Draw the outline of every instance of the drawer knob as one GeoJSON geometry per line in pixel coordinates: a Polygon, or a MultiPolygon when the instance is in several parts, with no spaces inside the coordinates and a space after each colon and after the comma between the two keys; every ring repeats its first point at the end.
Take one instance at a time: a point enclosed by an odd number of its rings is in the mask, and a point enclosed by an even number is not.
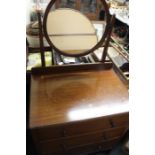
{"type": "Polygon", "coordinates": [[[103,136],[104,140],[107,140],[107,136],[104,132],[103,136]]]}
{"type": "Polygon", "coordinates": [[[102,148],[102,146],[100,144],[98,147],[98,150],[101,150],[102,148]]]}
{"type": "Polygon", "coordinates": [[[112,128],[115,128],[116,126],[116,124],[111,120],[110,119],[110,124],[112,128]]]}
{"type": "Polygon", "coordinates": [[[67,130],[63,130],[63,134],[62,132],[63,137],[65,137],[67,132],[65,131],[67,130]]]}

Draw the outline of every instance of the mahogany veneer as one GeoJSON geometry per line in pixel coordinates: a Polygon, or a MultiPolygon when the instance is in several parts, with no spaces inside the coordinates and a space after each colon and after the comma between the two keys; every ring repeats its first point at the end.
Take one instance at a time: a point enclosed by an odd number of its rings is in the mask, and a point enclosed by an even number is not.
{"type": "Polygon", "coordinates": [[[73,154],[76,155],[109,149],[115,145],[119,140],[120,138],[128,128],[128,91],[125,85],[122,83],[113,70],[105,70],[103,71],[92,71],[78,72],[60,73],[44,75],[32,75],[31,81],[30,114],[30,127],[38,152],[42,155],[56,155],[65,154],[69,155],[73,154]]]}

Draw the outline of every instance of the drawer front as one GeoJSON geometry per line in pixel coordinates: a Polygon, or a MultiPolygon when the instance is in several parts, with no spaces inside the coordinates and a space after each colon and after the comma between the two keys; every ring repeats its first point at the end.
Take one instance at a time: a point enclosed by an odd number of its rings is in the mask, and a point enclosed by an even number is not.
{"type": "Polygon", "coordinates": [[[118,139],[114,139],[114,140],[103,142],[97,143],[86,145],[81,146],[77,147],[67,150],[64,154],[67,155],[79,155],[93,153],[101,151],[109,150],[116,145],[119,140],[118,139]]]}
{"type": "Polygon", "coordinates": [[[86,134],[86,135],[71,137],[73,138],[65,138],[64,141],[65,147],[68,149],[76,147],[81,145],[85,145],[93,143],[101,142],[105,141],[105,137],[103,132],[97,132],[99,133],[86,134]]]}
{"type": "Polygon", "coordinates": [[[90,120],[78,122],[75,122],[62,125],[56,126],[51,126],[35,129],[36,135],[36,136],[38,139],[38,141],[46,141],[59,138],[74,136],[88,133],[93,132],[95,132],[101,130],[105,130],[111,128],[111,125],[108,118],[100,118],[98,119],[90,120]]]}
{"type": "Polygon", "coordinates": [[[128,126],[129,126],[129,113],[123,113],[125,114],[113,115],[115,116],[110,116],[110,122],[112,127],[128,126]]]}
{"type": "Polygon", "coordinates": [[[109,130],[105,132],[105,138],[108,140],[114,138],[120,137],[124,134],[127,129],[126,127],[121,127],[119,128],[114,128],[109,130]]]}
{"type": "MultiPolygon", "coordinates": [[[[98,133],[86,134],[88,135],[77,136],[69,138],[64,138],[55,140],[51,140],[46,142],[40,142],[40,144],[41,152],[52,153],[54,151],[60,152],[64,150],[72,150],[72,148],[76,148],[82,145],[87,145],[97,143],[104,143],[106,146],[107,142],[107,138],[106,140],[105,137],[105,132],[96,132],[98,133]]],[[[116,138],[114,138],[111,136],[112,138],[111,139],[119,139],[118,133],[116,138]]],[[[110,135],[109,133],[108,131],[108,135],[110,135]]],[[[110,139],[110,138],[108,139],[109,141],[110,139]]]]}
{"type": "Polygon", "coordinates": [[[88,134],[86,135],[70,137],[71,138],[62,138],[55,140],[51,140],[44,142],[40,142],[40,144],[41,152],[45,152],[50,153],[50,151],[64,150],[69,150],[69,149],[77,147],[81,145],[86,145],[100,142],[105,141],[104,137],[104,133],[103,132],[99,132],[99,133],[88,134]]]}
{"type": "Polygon", "coordinates": [[[108,118],[99,118],[97,119],[84,121],[82,122],[78,122],[66,125],[65,132],[65,136],[73,136],[83,134],[94,132],[100,131],[101,130],[105,130],[111,128],[110,122],[109,122],[108,118]]]}
{"type": "Polygon", "coordinates": [[[111,148],[113,147],[118,143],[119,139],[113,139],[108,141],[95,143],[84,145],[80,144],[82,145],[72,148],[69,149],[69,148],[60,147],[60,150],[52,150],[52,147],[49,145],[45,144],[46,148],[46,151],[42,150],[42,155],[80,155],[84,154],[93,153],[101,151],[113,149],[111,148]]]}

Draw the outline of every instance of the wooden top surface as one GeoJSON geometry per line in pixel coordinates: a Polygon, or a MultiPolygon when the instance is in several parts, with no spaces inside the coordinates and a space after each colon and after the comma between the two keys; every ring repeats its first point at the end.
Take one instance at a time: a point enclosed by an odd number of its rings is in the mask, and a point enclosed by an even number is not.
{"type": "Polygon", "coordinates": [[[76,121],[105,116],[119,113],[128,112],[129,107],[128,100],[128,91],[124,84],[120,80],[114,72],[113,70],[104,71],[79,72],[73,73],[63,73],[51,75],[43,75],[41,76],[33,75],[31,81],[30,109],[30,128],[39,127],[49,125],[65,123],[69,122],[76,121]]]}

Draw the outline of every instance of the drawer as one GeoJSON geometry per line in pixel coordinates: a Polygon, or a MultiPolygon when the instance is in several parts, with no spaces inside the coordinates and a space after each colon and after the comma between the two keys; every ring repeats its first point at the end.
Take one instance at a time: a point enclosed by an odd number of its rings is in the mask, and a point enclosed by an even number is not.
{"type": "MultiPolygon", "coordinates": [[[[80,136],[77,136],[69,138],[65,138],[54,140],[52,140],[44,142],[40,142],[40,147],[42,151],[42,152],[51,153],[53,153],[49,151],[59,151],[61,152],[63,150],[70,150],[70,149],[78,147],[82,145],[85,145],[97,143],[102,143],[102,142],[106,144],[107,144],[107,139],[105,139],[105,132],[96,132],[98,133],[93,133],[80,136]]],[[[118,135],[116,138],[117,139],[119,139],[118,135]]],[[[111,135],[112,139],[115,139],[112,137],[111,135]]],[[[108,135],[110,135],[109,132],[108,135]]]]}
{"type": "Polygon", "coordinates": [[[110,116],[110,122],[112,127],[126,126],[129,126],[129,113],[126,113],[122,114],[110,116]]]}
{"type": "Polygon", "coordinates": [[[105,130],[111,128],[111,125],[107,117],[103,117],[105,118],[101,118],[90,120],[79,122],[68,124],[66,125],[65,129],[64,133],[65,131],[65,136],[72,136],[84,134],[92,132],[95,132],[105,130]]]}
{"type": "Polygon", "coordinates": [[[67,150],[64,154],[67,155],[81,155],[86,154],[93,153],[101,151],[109,150],[113,148],[117,143],[119,141],[118,139],[114,139],[114,140],[103,142],[97,143],[86,145],[81,146],[77,147],[67,150]]]}
{"type": "Polygon", "coordinates": [[[84,145],[96,143],[100,142],[105,141],[105,137],[103,132],[98,132],[96,133],[88,134],[80,136],[76,136],[68,138],[62,138],[55,140],[51,140],[44,142],[43,141],[41,142],[40,143],[41,152],[45,152],[50,153],[50,149],[52,151],[61,150],[63,147],[63,150],[68,150],[68,149],[77,147],[81,145],[84,145]]]}
{"type": "Polygon", "coordinates": [[[65,138],[64,141],[65,147],[68,149],[76,147],[81,145],[85,145],[93,143],[102,142],[106,140],[105,137],[104,132],[96,132],[98,133],[93,133],[80,136],[76,136],[71,138],[65,138]]]}
{"type": "Polygon", "coordinates": [[[115,138],[120,137],[124,134],[127,129],[126,127],[121,127],[119,128],[114,128],[109,130],[105,132],[105,137],[107,140],[115,138]]]}
{"type": "Polygon", "coordinates": [[[54,144],[53,146],[52,148],[49,144],[44,144],[44,147],[46,146],[47,147],[43,149],[46,149],[46,151],[44,150],[42,150],[42,155],[79,155],[91,153],[107,150],[113,149],[111,148],[113,147],[118,143],[119,139],[116,138],[116,139],[111,140],[103,142],[93,143],[88,144],[86,145],[82,145],[82,144],[76,147],[70,148],[71,149],[63,147],[63,145],[61,146],[60,144],[60,150],[58,150],[54,149],[54,144]]]}
{"type": "Polygon", "coordinates": [[[35,133],[38,140],[39,141],[46,141],[59,138],[74,136],[78,135],[85,134],[92,132],[95,132],[101,130],[105,130],[111,128],[111,125],[108,119],[109,118],[101,118],[97,119],[78,122],[68,123],[69,124],[59,125],[51,126],[35,129],[35,133]]]}

